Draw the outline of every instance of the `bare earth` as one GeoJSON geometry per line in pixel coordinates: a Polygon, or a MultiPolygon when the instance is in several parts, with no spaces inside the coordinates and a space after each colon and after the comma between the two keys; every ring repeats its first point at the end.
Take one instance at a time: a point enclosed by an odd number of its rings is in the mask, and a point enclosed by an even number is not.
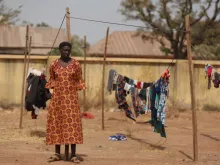
{"type": "MultiPolygon", "coordinates": [[[[105,114],[105,131],[101,131],[101,112],[93,112],[96,118],[92,120],[88,120],[83,119],[84,137],[84,145],[77,145],[77,154],[84,158],[84,162],[79,163],[85,165],[110,165],[114,164],[123,165],[175,165],[180,164],[188,165],[193,164],[206,165],[220,165],[220,115],[216,112],[197,112],[198,122],[199,158],[199,162],[193,163],[192,159],[193,155],[191,116],[189,112],[180,113],[178,117],[167,119],[166,129],[167,135],[167,139],[161,138],[160,135],[152,132],[152,126],[145,124],[136,124],[124,117],[124,113],[120,112],[109,112],[105,114]],[[119,142],[108,140],[109,136],[116,133],[122,133],[127,134],[128,140],[119,142]]],[[[19,110],[9,111],[0,110],[0,127],[1,131],[0,136],[0,165],[47,165],[47,158],[51,156],[54,152],[54,146],[45,146],[45,139],[46,111],[41,111],[38,120],[32,120],[29,113],[24,116],[23,123],[24,128],[21,130],[18,129],[19,123],[19,110]]],[[[50,163],[56,165],[65,165],[72,164],[71,162],[60,161],[60,162],[50,163]]],[[[62,147],[62,152],[65,150],[62,147]]]]}

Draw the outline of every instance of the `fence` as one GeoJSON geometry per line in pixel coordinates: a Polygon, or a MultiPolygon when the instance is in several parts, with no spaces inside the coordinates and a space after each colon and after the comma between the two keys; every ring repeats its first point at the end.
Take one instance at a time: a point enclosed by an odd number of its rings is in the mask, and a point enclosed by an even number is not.
{"type": "MultiPolygon", "coordinates": [[[[171,64],[171,60],[167,59],[146,59],[112,58],[107,58],[105,80],[105,107],[107,111],[113,108],[117,108],[115,101],[114,94],[109,94],[106,89],[107,86],[108,74],[109,69],[113,68],[121,74],[131,78],[147,82],[154,81],[158,79],[163,71],[171,64]]],[[[1,89],[0,96],[0,107],[4,108],[8,108],[19,105],[21,101],[22,82],[23,66],[23,60],[24,56],[12,55],[0,55],[0,74],[1,72],[0,85],[1,89]]],[[[171,75],[169,89],[170,89],[168,103],[176,107],[184,109],[189,108],[191,103],[190,94],[190,88],[188,66],[188,62],[185,60],[174,60],[170,71],[171,75]]],[[[97,109],[101,108],[102,75],[102,70],[103,58],[91,57],[86,60],[86,81],[87,89],[86,91],[87,109],[93,108],[97,109]]],[[[201,109],[205,106],[211,106],[218,107],[220,104],[218,96],[219,90],[212,87],[209,91],[207,88],[207,79],[205,79],[204,66],[204,61],[193,61],[194,67],[195,88],[196,94],[196,106],[201,109]]],[[[30,66],[41,70],[47,63],[47,78],[49,78],[48,68],[51,62],[59,56],[51,56],[48,61],[46,56],[31,56],[30,66]]],[[[220,66],[220,62],[216,61],[210,61],[208,62],[216,67],[220,66]]],[[[83,57],[76,57],[80,62],[83,69],[84,61],[83,57]]],[[[80,103],[83,103],[83,92],[79,92],[80,103]]]]}

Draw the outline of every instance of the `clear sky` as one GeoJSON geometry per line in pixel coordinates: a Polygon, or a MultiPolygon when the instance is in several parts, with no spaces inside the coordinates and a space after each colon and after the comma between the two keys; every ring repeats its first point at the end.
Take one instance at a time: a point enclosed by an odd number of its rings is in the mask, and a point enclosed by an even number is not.
{"type": "MultiPolygon", "coordinates": [[[[59,27],[62,21],[65,11],[66,7],[69,7],[70,9],[71,16],[78,17],[83,17],[91,19],[123,23],[129,24],[142,25],[142,23],[135,21],[126,21],[125,23],[125,19],[118,10],[120,7],[121,0],[4,0],[6,5],[11,8],[16,8],[21,5],[23,5],[22,12],[20,16],[20,20],[24,20],[35,24],[38,23],[45,22],[54,27],[59,27]]],[[[71,19],[71,33],[79,35],[80,37],[87,36],[87,40],[92,44],[104,38],[106,33],[106,30],[109,25],[110,28],[110,33],[117,30],[121,31],[126,30],[136,30],[136,28],[104,24],[87,22],[76,20],[71,19]]],[[[66,26],[64,21],[63,29],[66,26]]]]}

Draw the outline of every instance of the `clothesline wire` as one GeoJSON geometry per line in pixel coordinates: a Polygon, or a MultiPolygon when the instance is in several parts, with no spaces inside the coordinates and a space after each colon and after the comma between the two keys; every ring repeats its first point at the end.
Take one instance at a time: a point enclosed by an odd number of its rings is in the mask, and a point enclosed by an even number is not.
{"type": "MultiPolygon", "coordinates": [[[[71,16],[72,17],[68,17],[69,18],[79,20],[93,22],[107,24],[117,25],[122,26],[126,26],[140,28],[147,28],[147,27],[135,25],[129,24],[118,23],[114,22],[104,21],[97,20],[84,18],[79,17],[75,17],[71,16]]],[[[51,54],[54,47],[54,46],[59,34],[65,19],[67,16],[65,15],[67,14],[65,14],[62,21],[57,34],[54,41],[50,51],[48,55],[48,59],[51,54]]],[[[167,69],[170,70],[171,65],[172,66],[174,60],[175,60],[174,56],[173,58],[170,65],[169,65],[167,69]]],[[[196,49],[192,46],[191,47],[193,48],[197,55],[199,55],[206,63],[206,60],[201,56],[197,53],[196,49]]],[[[186,32],[185,30],[181,30],[175,29],[173,30],[179,31],[186,32]]],[[[113,65],[109,62],[111,61],[107,61],[109,65],[110,64],[112,67],[113,65]]],[[[159,29],[157,28],[151,28],[154,29],[159,29]]]]}
{"type": "Polygon", "coordinates": [[[57,34],[52,46],[49,54],[48,55],[48,59],[49,57],[50,56],[53,49],[56,41],[57,39],[63,24],[66,17],[66,14],[65,14],[62,21],[57,34]]]}
{"type": "MultiPolygon", "coordinates": [[[[76,17],[70,16],[71,17],[67,17],[69,18],[77,20],[92,22],[106,24],[108,24],[122,26],[132,27],[139,28],[150,29],[158,29],[160,28],[155,28],[151,27],[151,28],[150,27],[135,25],[130,24],[126,24],[115,22],[104,21],[92,19],[84,18],[80,17],[76,17]]],[[[173,31],[177,31],[186,32],[186,30],[178,29],[172,29],[173,31]]]]}

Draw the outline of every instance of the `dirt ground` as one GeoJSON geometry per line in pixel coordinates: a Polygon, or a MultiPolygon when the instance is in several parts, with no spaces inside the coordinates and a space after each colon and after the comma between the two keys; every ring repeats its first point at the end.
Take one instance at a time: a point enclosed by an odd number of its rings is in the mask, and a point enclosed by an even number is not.
{"type": "MultiPolygon", "coordinates": [[[[84,145],[77,145],[77,154],[84,158],[84,162],[79,163],[85,165],[110,165],[114,164],[123,165],[145,165],[149,164],[154,165],[175,165],[180,164],[184,165],[197,164],[201,165],[205,164],[210,165],[220,165],[220,115],[216,112],[198,112],[197,114],[198,120],[199,162],[193,163],[192,159],[193,155],[191,118],[191,114],[188,112],[180,113],[178,117],[167,119],[166,129],[167,135],[167,139],[161,138],[159,134],[152,132],[152,126],[145,124],[136,124],[124,117],[124,113],[120,112],[109,112],[105,114],[105,131],[101,131],[101,112],[91,112],[95,115],[95,119],[89,120],[83,119],[84,137],[84,145]],[[123,133],[127,135],[128,139],[127,141],[109,141],[108,137],[116,133],[123,133]]],[[[32,120],[29,113],[24,116],[23,123],[24,128],[21,130],[18,129],[19,123],[19,110],[9,111],[0,110],[0,127],[1,131],[0,136],[0,165],[47,165],[47,158],[51,156],[54,152],[54,146],[45,146],[45,129],[47,112],[42,110],[37,120],[32,120]]],[[[55,165],[64,165],[73,164],[70,162],[60,161],[60,162],[51,163],[55,165]]],[[[61,151],[64,152],[64,146],[61,151]]]]}

